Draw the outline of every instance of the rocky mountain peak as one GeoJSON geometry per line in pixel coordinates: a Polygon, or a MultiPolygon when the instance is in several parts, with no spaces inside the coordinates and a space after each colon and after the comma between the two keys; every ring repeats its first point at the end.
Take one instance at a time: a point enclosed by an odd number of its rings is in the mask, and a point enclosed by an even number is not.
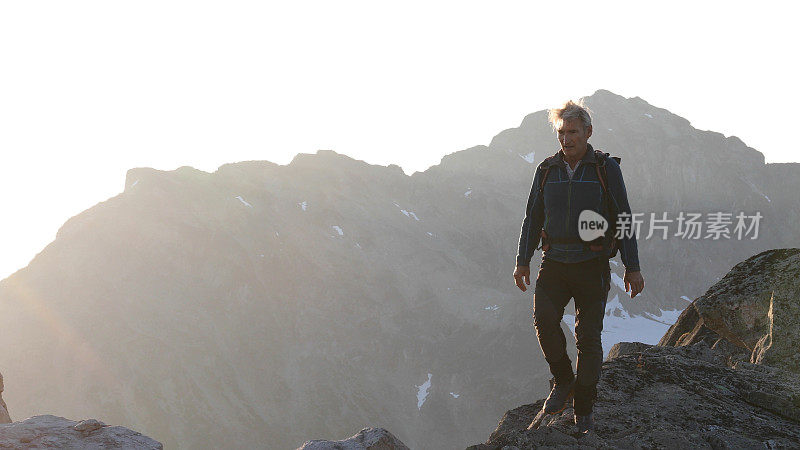
{"type": "MultiPolygon", "coordinates": [[[[236,436],[236,446],[254,447],[270,436],[278,447],[290,448],[313,436],[344,436],[363,424],[360,419],[381,410],[384,425],[412,448],[450,448],[483,439],[505,409],[546,393],[546,370],[531,321],[531,290],[523,294],[510,282],[519,231],[536,164],[558,148],[544,110],[528,116],[520,126],[500,132],[491,142],[448,155],[436,166],[407,177],[398,166],[373,165],[329,150],[298,156],[287,166],[263,161],[232,162],[211,173],[189,167],[166,171],[138,167],[127,172],[124,191],[68,220],[51,243],[26,266],[0,284],[0,327],[5,335],[4,371],[39,383],[18,386],[4,396],[16,414],[31,415],[40,410],[101,416],[160,437],[168,447],[230,446],[227,436],[236,436]]],[[[625,292],[619,256],[612,261],[612,282],[603,337],[604,349],[619,341],[641,340],[655,345],[686,306],[727,273],[735,263],[766,250],[800,242],[799,165],[763,165],[741,141],[695,129],[647,103],[602,92],[594,100],[596,130],[590,143],[623,159],[622,166],[632,208],[641,214],[666,212],[673,221],[680,212],[762,212],[759,239],[640,238],[639,251],[648,289],[634,300],[625,292]]],[[[575,323],[571,304],[565,312],[565,328],[575,323]]],[[[734,359],[749,362],[753,352],[743,349],[734,359]]]]}

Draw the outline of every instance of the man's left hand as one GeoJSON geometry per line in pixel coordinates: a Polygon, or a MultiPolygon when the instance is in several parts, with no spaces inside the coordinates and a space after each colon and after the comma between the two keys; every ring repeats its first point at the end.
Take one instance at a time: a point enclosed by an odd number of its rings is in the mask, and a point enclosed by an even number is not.
{"type": "Polygon", "coordinates": [[[624,281],[626,292],[630,292],[631,299],[643,291],[644,287],[644,280],[642,276],[640,271],[632,272],[628,272],[626,271],[624,275],[624,281]]]}

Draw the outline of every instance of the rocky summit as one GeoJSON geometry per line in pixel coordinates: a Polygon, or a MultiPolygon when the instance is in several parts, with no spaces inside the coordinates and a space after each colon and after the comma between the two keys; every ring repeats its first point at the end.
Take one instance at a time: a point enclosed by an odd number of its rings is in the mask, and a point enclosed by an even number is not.
{"type": "Polygon", "coordinates": [[[596,428],[594,433],[579,435],[574,428],[572,407],[558,414],[546,416],[532,430],[526,430],[543,407],[544,399],[508,411],[485,443],[470,446],[468,450],[555,448],[760,448],[800,448],[800,376],[797,372],[797,328],[800,300],[800,249],[778,249],[760,253],[736,265],[726,276],[690,305],[657,345],[626,342],[615,344],[603,365],[594,412],[596,428]]]}
{"type": "Polygon", "coordinates": [[[725,366],[723,356],[703,342],[687,346],[666,347],[643,344],[639,347],[628,346],[627,351],[616,351],[624,344],[617,344],[614,358],[604,362],[594,413],[596,432],[585,436],[578,435],[574,430],[572,407],[545,418],[538,428],[530,431],[525,430],[543,406],[543,400],[508,411],[486,443],[469,447],[470,450],[482,450],[510,448],[529,449],[541,447],[574,448],[781,448],[796,446],[800,440],[800,380],[777,368],[740,362],[732,368],[725,366]]]}

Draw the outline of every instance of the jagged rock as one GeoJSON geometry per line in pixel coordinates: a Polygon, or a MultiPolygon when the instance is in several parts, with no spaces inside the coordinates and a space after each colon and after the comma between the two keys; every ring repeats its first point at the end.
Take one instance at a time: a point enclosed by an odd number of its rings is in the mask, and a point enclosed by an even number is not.
{"type": "Polygon", "coordinates": [[[547,417],[538,429],[527,431],[527,427],[544,403],[543,399],[507,412],[487,442],[470,448],[486,450],[498,450],[506,446],[528,449],[546,446],[550,448],[768,448],[793,447],[800,441],[800,377],[779,368],[740,362],[733,368],[728,367],[719,351],[710,347],[705,341],[691,345],[676,347],[651,346],[635,352],[636,343],[619,346],[619,356],[604,362],[594,411],[596,432],[583,437],[577,434],[572,423],[573,411],[570,406],[561,413],[547,417]]]}
{"type": "Polygon", "coordinates": [[[102,422],[95,419],[87,419],[89,420],[84,420],[76,424],[73,428],[74,429],[83,433],[89,433],[96,430],[101,428],[107,426],[106,424],[102,422]]]}
{"type": "Polygon", "coordinates": [[[59,448],[82,449],[114,448],[137,449],[163,449],[162,444],[142,434],[120,426],[108,426],[94,419],[78,422],[51,415],[42,415],[29,418],[23,421],[0,425],[0,448],[13,448],[17,449],[38,448],[59,448]]]}
{"type": "Polygon", "coordinates": [[[387,430],[383,428],[364,428],[355,435],[347,439],[338,441],[316,440],[306,441],[299,450],[407,450],[409,448],[387,430]]]}
{"type": "Polygon", "coordinates": [[[595,409],[596,432],[585,436],[578,435],[572,426],[573,412],[570,406],[560,414],[547,416],[535,430],[525,430],[543,406],[544,400],[508,411],[486,443],[471,447],[476,450],[497,450],[509,445],[524,449],[543,447],[566,448],[770,448],[796,447],[800,439],[800,366],[798,326],[800,319],[800,249],[780,249],[763,252],[738,264],[721,280],[688,307],[656,346],[635,342],[616,343],[603,364],[595,409]]]}
{"type": "Polygon", "coordinates": [[[704,340],[726,355],[729,365],[734,365],[737,359],[745,359],[751,362],[775,365],[800,373],[800,337],[796,331],[800,322],[800,248],[770,250],[760,253],[738,264],[722,279],[684,310],[678,320],[661,339],[659,345],[675,346],[690,345],[704,340]]]}
{"type": "Polygon", "coordinates": [[[768,313],[769,323],[769,331],[756,344],[751,357],[751,362],[759,364],[765,364],[782,367],[790,371],[800,372],[800,334],[798,330],[800,326],[800,285],[792,286],[779,286],[773,292],[770,302],[770,308],[768,313]]]}
{"type": "Polygon", "coordinates": [[[0,424],[7,423],[11,423],[10,416],[8,412],[7,407],[2,397],[2,393],[4,389],[3,380],[2,374],[0,372],[0,424]]]}
{"type": "Polygon", "coordinates": [[[641,352],[653,345],[639,342],[620,342],[615,344],[614,344],[610,350],[606,360],[610,360],[620,356],[641,352]]]}

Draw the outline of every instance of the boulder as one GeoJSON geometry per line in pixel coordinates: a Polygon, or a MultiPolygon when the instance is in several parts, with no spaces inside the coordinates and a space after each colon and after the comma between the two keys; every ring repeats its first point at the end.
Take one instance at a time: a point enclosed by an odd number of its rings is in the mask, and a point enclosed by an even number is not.
{"type": "Polygon", "coordinates": [[[796,332],[800,319],[800,248],[772,249],[758,254],[734,266],[728,274],[687,307],[659,342],[659,346],[680,346],[691,345],[704,341],[724,353],[731,367],[739,360],[776,365],[795,372],[800,372],[800,337],[796,332]]]}
{"type": "Polygon", "coordinates": [[[353,436],[347,439],[338,441],[316,440],[306,441],[299,450],[407,450],[409,448],[387,430],[383,428],[364,428],[353,436]]]}
{"type": "Polygon", "coordinates": [[[142,434],[120,426],[109,426],[94,419],[78,422],[51,415],[33,416],[23,421],[0,425],[0,448],[13,448],[17,449],[36,448],[58,448],[81,449],[117,448],[152,450],[163,450],[162,444],[142,434]]]}
{"type": "Polygon", "coordinates": [[[620,356],[632,354],[641,352],[652,346],[651,344],[647,344],[639,342],[621,342],[614,344],[610,350],[606,360],[610,360],[620,356]]]}

